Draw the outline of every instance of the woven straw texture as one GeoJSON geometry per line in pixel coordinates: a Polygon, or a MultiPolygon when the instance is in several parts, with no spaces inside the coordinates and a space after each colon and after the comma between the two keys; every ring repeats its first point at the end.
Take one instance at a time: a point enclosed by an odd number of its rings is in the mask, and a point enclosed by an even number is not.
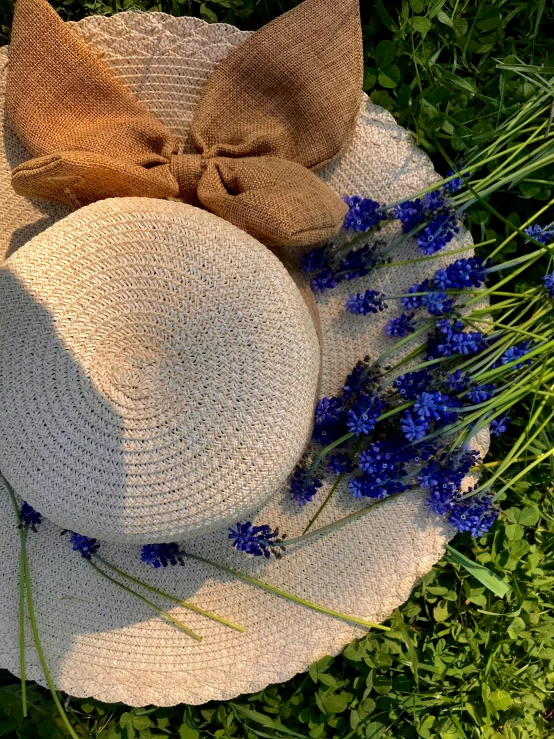
{"type": "Polygon", "coordinates": [[[73,213],[21,248],[0,270],[0,455],[3,475],[38,510],[61,527],[104,540],[145,543],[187,538],[231,524],[262,504],[285,482],[310,439],[320,363],[319,341],[310,315],[296,285],[278,259],[265,247],[230,224],[205,211],[181,203],[141,198],[103,200],[73,213]],[[22,385],[21,366],[29,367],[22,385]]]}
{"type": "MultiPolygon", "coordinates": [[[[38,619],[49,664],[58,687],[72,694],[134,705],[192,703],[229,698],[289,678],[326,654],[334,654],[365,630],[292,604],[196,562],[160,571],[141,566],[138,546],[103,545],[105,558],[150,583],[244,625],[248,631],[242,635],[176,607],[170,610],[205,638],[200,645],[156,617],[133,598],[108,585],[71,548],[56,526],[46,521],[28,543],[38,619]]],[[[319,604],[370,620],[382,621],[408,597],[415,583],[441,556],[452,531],[442,519],[429,515],[418,490],[391,500],[357,521],[289,552],[282,560],[260,561],[233,551],[224,530],[187,541],[186,550],[224,563],[319,604]]],[[[124,13],[112,18],[87,18],[76,26],[86,41],[95,47],[122,81],[173,131],[186,127],[204,80],[230,48],[242,42],[246,35],[226,25],[207,25],[194,19],[124,13]]],[[[318,173],[340,196],[357,193],[387,203],[410,194],[437,179],[430,162],[387,112],[367,101],[361,107],[353,144],[340,160],[318,173]]],[[[391,344],[382,334],[387,313],[363,317],[347,315],[342,306],[349,287],[343,285],[319,300],[323,349],[320,395],[336,394],[354,363],[366,354],[375,357],[391,344]]],[[[0,528],[0,665],[18,674],[18,536],[8,498],[1,495],[0,515],[7,524],[0,528]]],[[[9,169],[4,162],[0,175],[0,191],[6,195],[3,231],[34,233],[47,226],[37,207],[8,192],[9,169]]],[[[277,525],[291,537],[300,533],[314,512],[314,507],[294,508],[283,489],[252,517],[255,522],[277,525]]],[[[381,269],[375,276],[357,282],[356,289],[374,288],[395,295],[452,259],[446,255],[429,266],[422,262],[404,270],[381,269]]],[[[356,508],[351,496],[343,488],[321,516],[321,526],[356,508]]],[[[27,646],[29,678],[45,683],[30,637],[27,646]]],[[[416,245],[406,242],[398,252],[398,259],[414,257],[416,245]]],[[[472,242],[464,229],[448,247],[455,249],[472,242]]],[[[488,436],[483,432],[474,445],[485,453],[488,436]]],[[[397,235],[396,223],[380,234],[388,239],[397,235]]],[[[7,132],[7,150],[17,148],[7,132]]],[[[329,489],[326,485],[318,494],[320,501],[329,489]]],[[[49,223],[60,214],[48,212],[49,223]]],[[[19,243],[17,233],[10,248],[19,243]]]]}
{"type": "Polygon", "coordinates": [[[14,129],[25,146],[37,157],[17,168],[11,182],[18,193],[81,206],[111,196],[181,197],[193,205],[200,204],[268,244],[308,245],[335,236],[343,221],[347,207],[332,189],[309,170],[335,158],[350,142],[360,101],[363,66],[363,52],[358,0],[306,0],[250,36],[245,44],[234,48],[209,78],[194,112],[190,133],[196,153],[179,153],[180,141],[126,89],[73,30],[62,22],[46,0],[18,0],[14,14],[6,103],[14,129]],[[58,69],[64,69],[63,84],[58,69]]]}

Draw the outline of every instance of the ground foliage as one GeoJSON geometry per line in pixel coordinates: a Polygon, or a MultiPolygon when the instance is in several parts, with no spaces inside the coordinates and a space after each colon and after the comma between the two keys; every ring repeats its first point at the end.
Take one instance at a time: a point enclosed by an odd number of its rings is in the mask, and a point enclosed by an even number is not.
{"type": "MultiPolygon", "coordinates": [[[[195,707],[129,709],[88,700],[67,699],[67,709],[78,734],[96,739],[152,739],[171,736],[183,739],[276,737],[422,739],[544,739],[554,735],[554,547],[553,469],[550,462],[537,466],[510,489],[502,502],[504,512],[488,536],[478,541],[462,535],[455,540],[456,548],[499,574],[513,589],[508,599],[497,598],[446,555],[415,589],[408,602],[394,613],[388,633],[373,633],[347,647],[342,656],[320,660],[306,675],[231,702],[195,707]]],[[[494,140],[497,125],[538,91],[538,75],[550,80],[554,74],[554,6],[545,0],[417,0],[389,2],[362,0],[366,62],[364,86],[374,102],[388,109],[430,155],[441,174],[466,151],[494,140]]],[[[289,0],[105,0],[57,0],[53,3],[64,18],[77,19],[91,13],[109,14],[128,9],[155,10],[228,22],[253,30],[296,3],[289,0]]],[[[517,183],[516,187],[497,191],[487,202],[509,221],[498,219],[480,202],[471,207],[468,223],[476,241],[493,240],[492,247],[553,198],[554,164],[517,183]]],[[[19,686],[10,674],[0,671],[0,737],[62,739],[66,734],[47,691],[29,684],[30,718],[22,721],[19,686]]],[[[527,406],[519,408],[508,436],[496,443],[486,461],[498,459],[525,427],[531,409],[527,406]]],[[[509,287],[520,292],[541,279],[547,263],[536,263],[509,287]]],[[[0,0],[1,40],[8,40],[12,0],[0,0]]],[[[505,260],[533,248],[516,236],[498,257],[505,260]]],[[[539,455],[554,444],[547,427],[526,452],[539,455]]],[[[554,219],[551,208],[541,217],[544,224],[554,219]]]]}

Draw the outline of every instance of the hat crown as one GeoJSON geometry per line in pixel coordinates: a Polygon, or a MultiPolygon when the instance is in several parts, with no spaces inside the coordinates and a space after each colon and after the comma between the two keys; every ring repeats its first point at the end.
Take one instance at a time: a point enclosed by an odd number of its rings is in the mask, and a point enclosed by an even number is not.
{"type": "Polygon", "coordinates": [[[302,295],[280,260],[254,239],[213,215],[181,203],[129,198],[102,201],[77,211],[38,236],[8,260],[0,276],[0,427],[0,453],[6,462],[2,470],[18,492],[41,513],[65,528],[103,540],[144,543],[178,540],[221,528],[264,504],[292,470],[309,439],[319,373],[320,353],[316,331],[302,295]],[[15,412],[23,412],[24,426],[9,422],[15,412]]]}

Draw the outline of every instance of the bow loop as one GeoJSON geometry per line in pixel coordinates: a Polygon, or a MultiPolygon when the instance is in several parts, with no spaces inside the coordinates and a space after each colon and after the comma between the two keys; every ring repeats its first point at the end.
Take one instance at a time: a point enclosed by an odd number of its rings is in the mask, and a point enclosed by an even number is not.
{"type": "Polygon", "coordinates": [[[270,245],[310,245],[334,236],[343,223],[346,207],[337,194],[311,171],[337,157],[351,140],[360,102],[363,61],[358,0],[307,0],[251,35],[244,44],[234,49],[216,68],[204,87],[191,124],[191,138],[197,149],[197,154],[176,154],[181,142],[137,100],[72,28],[62,22],[46,0],[17,0],[9,58],[6,103],[13,128],[35,158],[14,169],[12,181],[15,191],[26,196],[43,197],[77,206],[112,196],[179,197],[192,204],[204,206],[270,245]]]}

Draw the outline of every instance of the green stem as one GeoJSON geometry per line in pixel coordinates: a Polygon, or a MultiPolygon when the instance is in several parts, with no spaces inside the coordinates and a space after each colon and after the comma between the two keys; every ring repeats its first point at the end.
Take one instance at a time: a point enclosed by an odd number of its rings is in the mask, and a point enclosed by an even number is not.
{"type": "Polygon", "coordinates": [[[182,556],[194,560],[207,564],[219,570],[288,600],[316,611],[347,621],[371,628],[388,631],[391,629],[385,626],[364,620],[323,607],[306,600],[293,595],[262,581],[256,579],[238,571],[207,559],[200,556],[181,551],[182,556]]]}
{"type": "MultiPolygon", "coordinates": [[[[27,718],[27,704],[26,681],[25,646],[25,590],[26,586],[25,577],[25,569],[23,557],[20,553],[19,584],[19,645],[20,667],[22,709],[23,717],[27,718]]],[[[26,527],[23,531],[23,537],[26,539],[27,533],[26,527]]]]}
{"type": "Polygon", "coordinates": [[[150,607],[177,627],[196,640],[196,641],[201,642],[202,638],[178,620],[149,600],[132,589],[116,580],[106,573],[92,561],[92,559],[85,558],[89,565],[95,569],[100,575],[127,592],[128,592],[150,607]]]}
{"type": "Polygon", "coordinates": [[[282,543],[287,547],[294,544],[302,543],[316,536],[329,532],[358,518],[364,515],[390,499],[396,497],[400,493],[396,493],[388,496],[358,510],[323,527],[289,540],[286,540],[282,543]]]}
{"type": "Polygon", "coordinates": [[[180,599],[170,594],[160,590],[148,584],[133,577],[127,573],[121,570],[97,554],[93,556],[104,565],[126,579],[144,588],[176,603],[190,610],[242,633],[246,630],[241,626],[222,618],[211,612],[202,609],[190,603],[180,599]]]}
{"type": "Polygon", "coordinates": [[[342,472],[337,478],[330,491],[326,497],[322,504],[311,519],[303,531],[303,535],[307,533],[313,524],[317,519],[328,503],[334,494],[338,486],[343,479],[346,473],[342,472]]]}

